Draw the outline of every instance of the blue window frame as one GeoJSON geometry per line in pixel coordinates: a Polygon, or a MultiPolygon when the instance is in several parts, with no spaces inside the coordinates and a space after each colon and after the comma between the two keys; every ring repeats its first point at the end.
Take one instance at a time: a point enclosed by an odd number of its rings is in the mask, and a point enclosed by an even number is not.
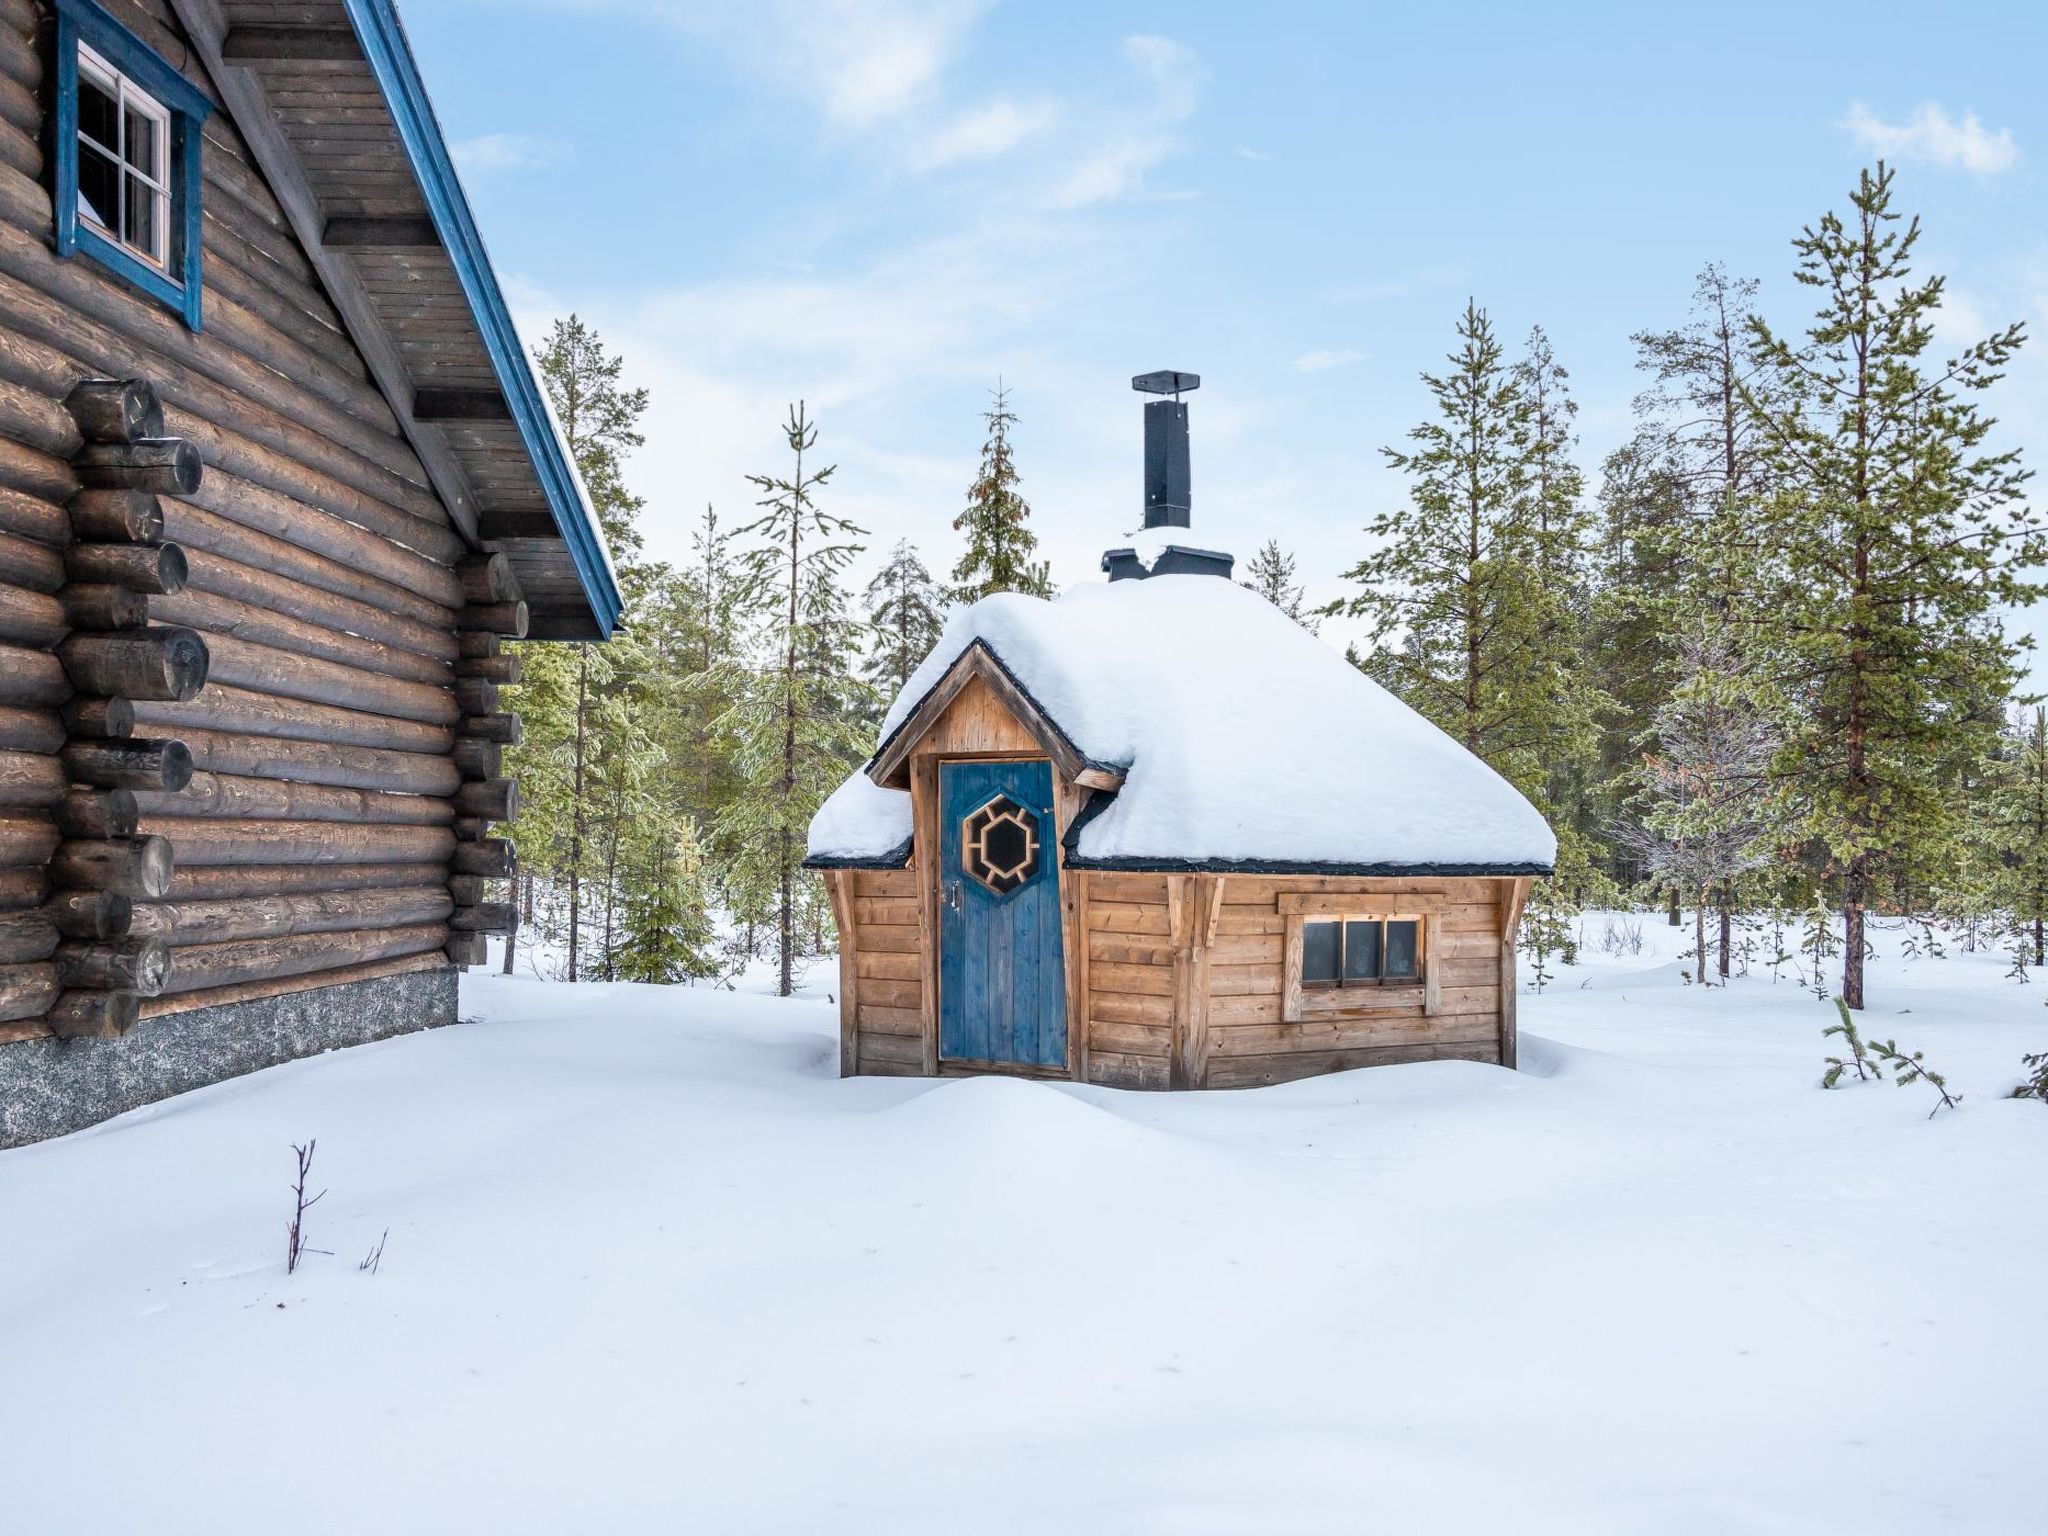
{"type": "Polygon", "coordinates": [[[201,126],[212,105],[194,85],[90,0],[57,0],[54,190],[56,252],[65,259],[82,252],[181,314],[191,330],[201,328],[201,126]]]}

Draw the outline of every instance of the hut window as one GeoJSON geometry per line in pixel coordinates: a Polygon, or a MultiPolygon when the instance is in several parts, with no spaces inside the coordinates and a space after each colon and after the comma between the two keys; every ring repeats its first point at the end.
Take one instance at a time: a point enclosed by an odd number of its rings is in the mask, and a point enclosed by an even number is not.
{"type": "Polygon", "coordinates": [[[194,330],[200,326],[200,124],[211,106],[192,84],[97,7],[80,0],[57,0],[56,141],[55,171],[56,243],[60,257],[84,252],[135,286],[180,312],[194,330]]]}
{"type": "Polygon", "coordinates": [[[1416,982],[1420,977],[1420,918],[1410,916],[1346,915],[1306,919],[1302,926],[1301,953],[1301,981],[1307,987],[1344,987],[1416,982]]]}

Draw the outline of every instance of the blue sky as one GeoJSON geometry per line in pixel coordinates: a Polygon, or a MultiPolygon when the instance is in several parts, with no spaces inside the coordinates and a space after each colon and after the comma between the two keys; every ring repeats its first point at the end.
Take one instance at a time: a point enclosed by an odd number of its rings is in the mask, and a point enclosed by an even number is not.
{"type": "Polygon", "coordinates": [[[1790,237],[1833,206],[1880,148],[1899,164],[1901,203],[1925,216],[1924,264],[1951,277],[1950,336],[2024,318],[2036,340],[1991,404],[2009,436],[2048,468],[2047,7],[1783,4],[1718,6],[926,3],[922,0],[406,0],[406,24],[499,268],[528,331],[573,308],[595,324],[655,397],[632,480],[647,497],[650,552],[679,559],[706,500],[737,520],[751,504],[746,471],[779,469],[777,425],[789,400],[807,398],[839,469],[833,504],[886,542],[908,534],[940,565],[983,432],[977,416],[998,374],[1013,388],[1024,487],[1057,579],[1088,578],[1104,545],[1137,520],[1140,416],[1129,375],[1172,366],[1204,375],[1193,405],[1196,529],[1244,557],[1269,535],[1296,549],[1314,597],[1336,596],[1338,572],[1365,552],[1361,524],[1400,495],[1379,457],[1426,409],[1418,372],[1439,363],[1469,293],[1514,344],[1541,322],[1573,379],[1588,470],[1627,433],[1636,378],[1629,333],[1682,322],[1696,270],[1709,259],[1763,279],[1765,311],[1795,325],[1808,307],[1790,278],[1790,237]]]}

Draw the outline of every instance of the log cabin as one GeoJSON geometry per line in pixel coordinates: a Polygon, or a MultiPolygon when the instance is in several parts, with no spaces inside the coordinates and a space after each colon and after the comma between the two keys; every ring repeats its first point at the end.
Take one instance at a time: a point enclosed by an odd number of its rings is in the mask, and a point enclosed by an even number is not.
{"type": "Polygon", "coordinates": [[[1551,872],[1556,841],[1540,814],[1498,774],[1260,596],[1232,582],[1233,559],[1190,538],[1185,373],[1138,378],[1138,388],[1176,396],[1146,404],[1146,529],[1102,558],[1109,581],[1078,585],[1054,601],[1000,593],[957,613],[887,715],[874,756],[827,801],[811,825],[807,863],[826,880],[839,938],[840,1067],[843,1075],[1001,1072],[1143,1089],[1249,1087],[1354,1067],[1447,1058],[1515,1066],[1515,940],[1532,881],[1551,872]]]}
{"type": "Polygon", "coordinates": [[[160,1096],[314,1051],[454,1020],[457,972],[512,923],[510,844],[490,833],[517,810],[500,752],[520,731],[498,692],[520,676],[504,638],[606,639],[621,605],[600,530],[499,288],[390,0],[0,0],[0,1147],[63,1132],[160,1096]]]}

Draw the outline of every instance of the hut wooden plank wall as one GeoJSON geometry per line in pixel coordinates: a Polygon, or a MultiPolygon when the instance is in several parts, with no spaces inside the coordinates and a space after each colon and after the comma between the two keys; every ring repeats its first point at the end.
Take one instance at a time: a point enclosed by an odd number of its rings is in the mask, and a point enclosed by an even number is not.
{"type": "MultiPolygon", "coordinates": [[[[1060,880],[1066,919],[1067,1065],[1047,1074],[1121,1088],[1245,1087],[1369,1065],[1440,1059],[1515,1065],[1514,942],[1530,876],[1394,877],[1109,871],[1075,866],[1066,848],[1073,819],[1099,790],[1059,779],[1060,880]],[[1426,925],[1421,974],[1411,987],[1303,995],[1289,928],[1316,910],[1413,914],[1426,925]]],[[[824,868],[841,940],[839,983],[842,1074],[937,1075],[954,1070],[940,1052],[939,880],[934,787],[939,762],[1045,757],[1045,729],[1028,727],[980,678],[971,679],[909,752],[915,843],[903,868],[824,868]]]]}
{"type": "Polygon", "coordinates": [[[617,615],[616,591],[552,430],[537,438],[535,383],[495,327],[509,329],[458,188],[399,133],[411,61],[385,0],[224,7],[209,0],[0,0],[0,1146],[61,1130],[165,1092],[327,1045],[453,1019],[453,967],[480,959],[483,933],[509,927],[510,846],[487,834],[517,809],[498,757],[518,728],[497,695],[518,674],[499,637],[535,633],[600,639],[617,615]],[[60,253],[58,27],[112,24],[172,70],[192,94],[198,142],[199,326],[100,260],[60,253]],[[347,220],[410,219],[380,234],[347,220]]]}

